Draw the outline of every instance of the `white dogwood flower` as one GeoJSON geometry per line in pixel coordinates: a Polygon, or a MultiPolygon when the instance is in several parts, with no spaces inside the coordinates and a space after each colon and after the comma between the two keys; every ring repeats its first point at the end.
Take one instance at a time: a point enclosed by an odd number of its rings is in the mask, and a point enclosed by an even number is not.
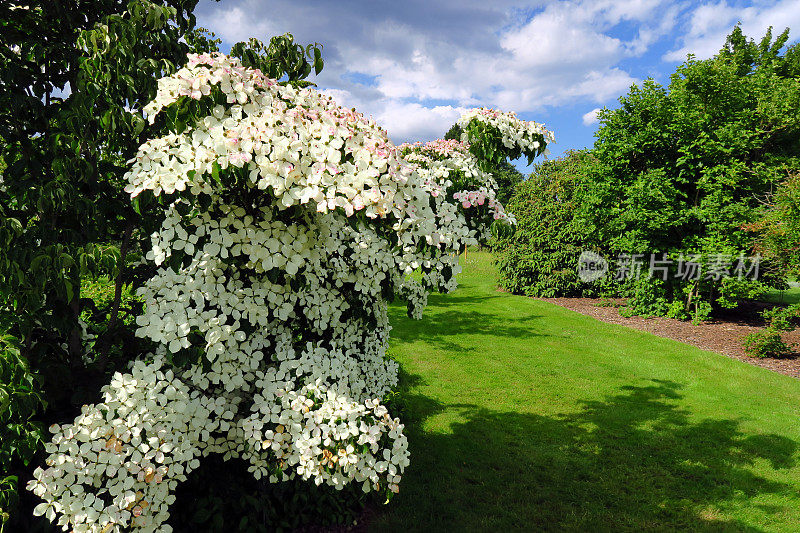
{"type": "MultiPolygon", "coordinates": [[[[408,300],[411,315],[420,318],[430,290],[454,290],[460,250],[485,238],[492,220],[514,223],[496,200],[496,181],[480,169],[466,142],[450,141],[395,147],[381,128],[357,112],[343,108],[312,88],[297,89],[277,82],[223,54],[190,55],[187,66],[159,81],[156,97],[145,109],[151,124],[164,109],[186,99],[206,99],[222,94],[208,116],[195,116],[184,130],[146,141],[130,162],[126,190],[134,198],[146,191],[165,200],[164,217],[145,257],[158,268],[137,292],[145,302],[145,313],[136,319],[136,335],[157,342],[157,349],[115,376],[103,390],[102,403],[84,407],[73,423],[52,427],[45,468],[37,468],[28,488],[44,500],[34,510],[68,530],[102,532],[129,530],[164,531],[176,486],[212,452],[246,460],[253,476],[275,482],[296,477],[338,488],[355,481],[365,490],[397,491],[410,456],[403,426],[380,401],[397,383],[398,365],[386,353],[389,332],[388,301],[395,295],[408,300]]],[[[504,141],[532,149],[531,135],[553,137],[537,124],[478,110],[463,120],[482,120],[502,131],[504,141]]]]}

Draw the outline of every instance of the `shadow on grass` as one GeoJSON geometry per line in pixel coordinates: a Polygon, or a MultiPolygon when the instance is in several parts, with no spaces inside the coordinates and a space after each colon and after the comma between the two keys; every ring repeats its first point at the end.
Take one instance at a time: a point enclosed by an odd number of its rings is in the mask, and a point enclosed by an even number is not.
{"type": "MultiPolygon", "coordinates": [[[[465,335],[491,336],[499,338],[531,338],[544,336],[531,328],[531,321],[542,317],[538,315],[528,315],[512,318],[498,318],[495,314],[464,310],[462,305],[460,310],[426,312],[421,320],[408,319],[404,314],[405,309],[398,307],[392,310],[391,321],[396,329],[402,329],[402,341],[406,343],[424,339],[425,343],[440,349],[458,352],[468,352],[475,351],[477,347],[458,343],[455,339],[464,339],[465,335]],[[403,320],[398,325],[398,319],[403,320]]],[[[463,298],[474,305],[481,298],[463,298]]],[[[436,307],[442,307],[437,302],[436,307]]]]}
{"type": "MultiPolygon", "coordinates": [[[[500,292],[494,294],[487,294],[477,295],[469,291],[479,288],[467,282],[463,282],[459,281],[458,291],[451,293],[440,293],[434,292],[429,295],[429,303],[433,305],[437,308],[455,307],[460,308],[466,305],[472,305],[485,303],[485,302],[502,298],[508,294],[500,292]]],[[[429,306],[426,310],[431,308],[429,306]]]]}
{"type": "MultiPolygon", "coordinates": [[[[794,466],[797,443],[781,435],[744,435],[736,420],[690,420],[690,414],[675,404],[681,397],[681,385],[667,381],[653,381],[643,386],[626,386],[601,401],[584,402],[579,412],[555,417],[494,411],[469,405],[443,405],[430,398],[408,391],[402,398],[413,462],[404,476],[401,493],[371,525],[371,531],[537,531],[541,530],[594,531],[686,530],[701,531],[760,531],[725,515],[725,503],[791,490],[787,485],[755,475],[747,466],[766,460],[776,470],[794,466]],[[426,432],[421,428],[428,417],[453,411],[464,421],[451,424],[449,433],[426,432]]],[[[420,377],[401,376],[408,388],[420,383],[420,377]]],[[[760,510],[766,514],[787,512],[764,505],[760,510]]]]}

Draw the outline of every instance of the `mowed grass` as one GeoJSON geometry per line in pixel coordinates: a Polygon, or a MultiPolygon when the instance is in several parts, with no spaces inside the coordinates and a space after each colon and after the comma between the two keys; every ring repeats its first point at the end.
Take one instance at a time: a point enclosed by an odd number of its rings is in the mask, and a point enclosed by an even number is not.
{"type": "Polygon", "coordinates": [[[800,287],[795,286],[785,290],[772,290],[768,292],[764,299],[767,302],[779,304],[793,304],[800,303],[800,287]]]}
{"type": "Polygon", "coordinates": [[[800,381],[674,341],[598,321],[547,303],[497,291],[491,259],[487,253],[469,252],[457,291],[449,295],[432,295],[422,321],[408,320],[401,305],[391,307],[391,351],[402,367],[401,408],[413,458],[398,495],[370,521],[370,531],[785,531],[800,531],[800,381]]]}

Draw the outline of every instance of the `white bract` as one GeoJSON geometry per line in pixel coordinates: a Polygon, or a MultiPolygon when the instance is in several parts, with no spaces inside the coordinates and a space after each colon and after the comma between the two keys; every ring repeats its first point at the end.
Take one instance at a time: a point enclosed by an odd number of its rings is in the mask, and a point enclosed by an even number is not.
{"type": "Polygon", "coordinates": [[[470,141],[470,135],[467,126],[472,122],[479,122],[499,132],[503,146],[508,149],[518,147],[524,152],[533,152],[543,147],[543,154],[548,154],[547,145],[555,142],[554,134],[545,128],[543,124],[519,119],[514,112],[504,112],[488,108],[477,108],[468,111],[460,117],[458,123],[464,130],[462,134],[462,141],[470,141]]]}
{"type": "Polygon", "coordinates": [[[343,109],[315,90],[283,86],[221,54],[190,56],[188,66],[160,81],[156,100],[146,108],[151,123],[196,101],[206,111],[141,146],[127,176],[131,197],[149,194],[167,199],[161,228],[152,234],[148,257],[159,269],[139,290],[147,311],[137,318],[137,335],[157,343],[157,349],[103,389],[103,403],[84,407],[73,424],[53,427],[46,469],[37,469],[29,488],[44,500],[35,511],[74,531],[170,531],[166,522],[175,487],[211,452],[246,460],[254,476],[276,482],[296,477],[340,488],[355,481],[365,490],[395,492],[410,458],[402,424],[379,402],[397,383],[398,365],[386,355],[389,326],[386,307],[393,294],[407,299],[410,314],[420,317],[429,291],[454,289],[460,249],[483,238],[492,220],[511,221],[495,198],[495,180],[479,169],[466,144],[454,141],[395,148],[381,129],[354,111],[343,109]]]}

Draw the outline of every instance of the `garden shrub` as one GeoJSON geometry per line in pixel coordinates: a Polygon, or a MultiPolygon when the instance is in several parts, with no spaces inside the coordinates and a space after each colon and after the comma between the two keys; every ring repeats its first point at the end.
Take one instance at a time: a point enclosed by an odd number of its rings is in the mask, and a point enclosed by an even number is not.
{"type": "Polygon", "coordinates": [[[756,357],[773,357],[778,358],[791,355],[793,346],[789,345],[782,340],[781,333],[793,331],[800,321],[800,303],[787,306],[776,306],[765,310],[760,313],[767,322],[767,326],[764,330],[747,335],[744,342],[745,349],[747,354],[756,357]]]}
{"type": "Polygon", "coordinates": [[[744,343],[745,351],[750,357],[767,358],[779,358],[787,356],[791,353],[791,348],[782,340],[780,331],[772,328],[764,329],[766,330],[748,334],[745,338],[744,343]]]}
{"type": "Polygon", "coordinates": [[[769,326],[779,331],[793,331],[797,326],[800,321],[800,303],[787,306],[777,306],[766,310],[761,313],[764,318],[768,321],[769,326]]]}
{"type": "Polygon", "coordinates": [[[176,489],[211,454],[242,460],[255,480],[265,483],[304,481],[338,490],[348,485],[389,497],[396,492],[409,457],[403,426],[379,401],[397,384],[397,364],[386,356],[388,302],[397,296],[408,301],[409,314],[419,318],[430,290],[449,291],[455,287],[459,251],[488,237],[490,224],[513,222],[495,196],[496,185],[487,169],[506,156],[541,154],[552,137],[541,125],[483,108],[463,117],[464,139],[396,148],[377,125],[312,89],[280,84],[232,57],[215,53],[189,56],[188,66],[160,80],[154,101],[145,107],[148,120],[160,134],[141,145],[126,176],[128,192],[139,207],[158,205],[162,212],[145,258],[155,269],[137,292],[146,308],[136,319],[136,336],[151,342],[153,350],[134,361],[127,372],[117,372],[102,390],[102,402],[84,406],[74,423],[52,426],[46,469],[38,468],[28,488],[44,500],[34,511],[75,530],[171,529],[167,524],[176,489]],[[419,268],[421,277],[408,276],[419,268]]]}
{"type": "Polygon", "coordinates": [[[517,223],[515,231],[509,235],[499,237],[493,244],[496,254],[500,285],[507,290],[532,296],[548,297],[587,294],[587,286],[577,277],[578,257],[584,249],[596,249],[597,244],[592,239],[594,221],[583,217],[585,189],[591,186],[591,172],[596,160],[587,151],[571,151],[563,158],[538,164],[528,179],[518,185],[506,208],[515,216],[517,223]]]}

